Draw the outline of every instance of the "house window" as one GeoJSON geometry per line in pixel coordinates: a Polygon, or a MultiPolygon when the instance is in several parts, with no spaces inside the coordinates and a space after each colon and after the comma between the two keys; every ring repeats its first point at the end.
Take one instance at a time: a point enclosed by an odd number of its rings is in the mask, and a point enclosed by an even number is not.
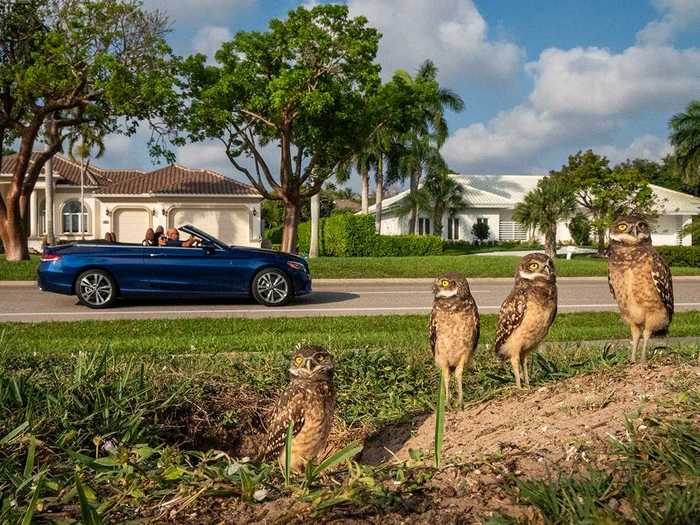
{"type": "Polygon", "coordinates": [[[483,224],[487,224],[488,226],[488,218],[480,217],[481,218],[477,218],[477,223],[483,224]]]}
{"type": "Polygon", "coordinates": [[[421,235],[429,235],[430,233],[430,219],[426,218],[419,218],[418,230],[418,234],[421,235]]]}
{"type": "MultiPolygon", "coordinates": [[[[63,207],[62,216],[62,232],[67,234],[76,233],[80,233],[80,213],[81,205],[78,200],[72,200],[66,202],[63,207]]],[[[86,205],[83,210],[83,233],[88,233],[88,210],[86,205]]]]}
{"type": "Polygon", "coordinates": [[[459,240],[459,219],[455,217],[448,217],[448,240],[459,240]]]}

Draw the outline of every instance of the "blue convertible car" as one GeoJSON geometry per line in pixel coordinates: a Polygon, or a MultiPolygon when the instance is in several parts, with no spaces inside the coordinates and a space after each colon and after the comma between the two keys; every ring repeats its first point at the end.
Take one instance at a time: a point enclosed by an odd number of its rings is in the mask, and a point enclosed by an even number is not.
{"type": "Polygon", "coordinates": [[[311,292],[311,280],[307,263],[303,258],[290,254],[266,250],[228,245],[188,224],[178,229],[195,237],[199,246],[191,247],[147,246],[99,241],[85,241],[47,247],[43,253],[38,272],[38,284],[41,290],[63,294],[76,295],[81,303],[91,308],[106,308],[112,306],[118,297],[153,296],[179,298],[204,297],[254,297],[261,305],[274,306],[284,305],[294,296],[311,292]]]}

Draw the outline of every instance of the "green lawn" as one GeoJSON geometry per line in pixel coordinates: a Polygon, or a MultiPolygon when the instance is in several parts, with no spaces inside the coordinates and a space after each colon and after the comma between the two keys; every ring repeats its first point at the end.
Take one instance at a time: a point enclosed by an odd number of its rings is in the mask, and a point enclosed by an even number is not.
{"type": "MultiPolygon", "coordinates": [[[[325,345],[333,350],[397,348],[428,353],[427,329],[428,317],[424,315],[398,315],[394,316],[351,316],[308,318],[242,319],[129,320],[29,323],[0,323],[0,344],[18,354],[30,352],[60,354],[78,351],[113,350],[120,353],[188,354],[197,353],[242,352],[287,353],[299,340],[325,345]]],[[[629,331],[616,312],[560,313],[550,331],[548,339],[552,341],[571,341],[628,338],[629,331]]],[[[700,311],[677,312],[674,316],[670,336],[697,336],[700,323],[700,311]]],[[[496,315],[482,315],[481,343],[492,343],[494,339],[496,315]]]]}
{"type": "MultiPolygon", "coordinates": [[[[514,256],[480,256],[476,255],[454,256],[445,255],[441,256],[364,258],[360,257],[323,257],[310,260],[311,275],[315,278],[399,278],[434,277],[449,271],[459,271],[471,278],[480,277],[513,277],[520,257],[514,256]]],[[[557,275],[564,277],[593,276],[607,276],[607,260],[585,257],[576,257],[571,260],[561,258],[556,261],[557,275]]],[[[700,268],[688,267],[672,267],[673,275],[700,275],[700,268]]]]}
{"type": "MultiPolygon", "coordinates": [[[[445,272],[454,271],[464,272],[469,278],[484,277],[512,277],[520,257],[514,256],[443,255],[439,256],[405,257],[323,257],[310,260],[312,278],[405,278],[434,277],[445,272]]],[[[556,261],[558,275],[564,277],[593,276],[607,276],[607,260],[585,257],[576,257],[571,260],[561,258],[556,261]]],[[[32,256],[32,260],[18,263],[9,263],[0,256],[0,280],[36,280],[36,266],[39,260],[38,256],[32,256]]],[[[690,267],[672,267],[673,275],[700,275],[700,268],[690,267]]]]}

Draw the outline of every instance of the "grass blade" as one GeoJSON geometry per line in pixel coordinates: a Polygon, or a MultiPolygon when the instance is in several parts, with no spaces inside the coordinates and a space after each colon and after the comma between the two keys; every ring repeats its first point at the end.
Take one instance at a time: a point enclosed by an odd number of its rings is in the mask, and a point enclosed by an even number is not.
{"type": "Polygon", "coordinates": [[[321,474],[325,470],[352,458],[361,452],[364,446],[356,442],[351,444],[327,458],[316,467],[314,468],[313,473],[314,478],[321,474]]]}
{"type": "Polygon", "coordinates": [[[37,441],[34,436],[30,436],[30,442],[24,469],[24,478],[28,478],[30,476],[34,466],[35,456],[37,441]]]}
{"type": "Polygon", "coordinates": [[[76,474],[75,478],[77,490],[80,502],[81,512],[81,518],[83,525],[101,525],[102,522],[94,508],[90,504],[79,478],[77,474],[76,474]]]}
{"type": "Polygon", "coordinates": [[[438,397],[435,426],[434,453],[435,468],[439,468],[441,463],[441,458],[443,443],[445,416],[445,383],[444,374],[440,373],[440,379],[438,397]]]}
{"type": "Polygon", "coordinates": [[[36,487],[35,488],[30,502],[26,510],[22,520],[21,525],[31,525],[34,512],[35,512],[37,503],[44,479],[45,471],[40,473],[37,479],[36,487]]]}
{"type": "Polygon", "coordinates": [[[290,480],[291,466],[292,447],[294,422],[290,420],[287,431],[285,445],[285,460],[284,471],[285,485],[289,485],[290,480]]]}

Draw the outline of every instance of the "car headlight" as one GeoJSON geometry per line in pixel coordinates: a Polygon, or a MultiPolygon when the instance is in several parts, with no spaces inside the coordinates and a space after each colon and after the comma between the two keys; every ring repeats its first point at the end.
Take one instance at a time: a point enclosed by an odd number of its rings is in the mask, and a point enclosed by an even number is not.
{"type": "Polygon", "coordinates": [[[306,270],[305,266],[301,263],[294,261],[288,261],[287,263],[288,267],[293,268],[291,269],[301,270],[305,271],[306,270]]]}

